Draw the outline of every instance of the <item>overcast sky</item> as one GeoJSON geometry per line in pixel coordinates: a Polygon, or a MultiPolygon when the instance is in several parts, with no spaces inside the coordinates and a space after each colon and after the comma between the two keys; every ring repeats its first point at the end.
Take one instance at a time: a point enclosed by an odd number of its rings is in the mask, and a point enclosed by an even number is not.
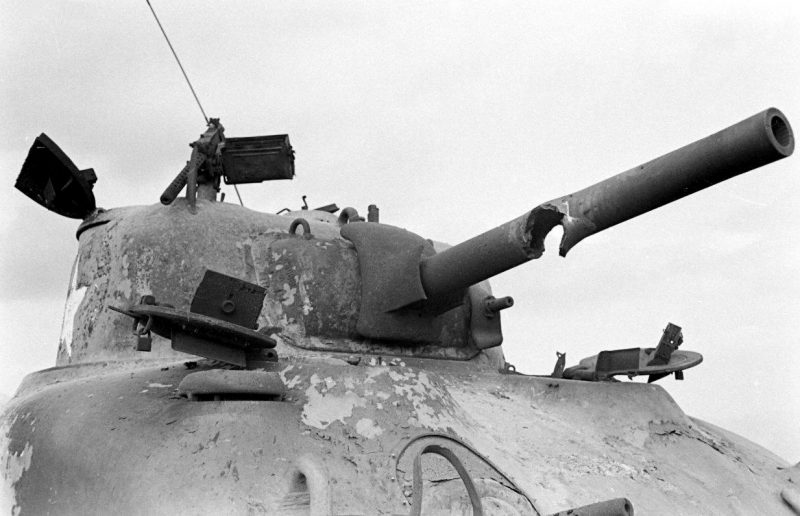
{"type": "MultiPolygon", "coordinates": [[[[229,137],[289,133],[297,155],[297,180],[241,187],[245,206],[271,212],[300,206],[304,194],[311,205],[380,206],[382,221],[404,227],[428,238],[455,243],[518,216],[542,202],[579,189],[714,132],[773,105],[800,127],[799,81],[800,1],[642,2],[171,2],[153,1],[209,116],[220,116],[229,137]]],[[[747,436],[793,462],[800,460],[800,272],[800,249],[795,228],[800,188],[800,158],[794,157],[737,178],[583,241],[564,259],[557,257],[558,231],[549,236],[546,256],[495,279],[494,294],[514,296],[515,307],[503,313],[506,358],[526,373],[550,373],[558,350],[567,353],[568,366],[601,350],[655,345],[668,321],[684,327],[685,349],[701,352],[706,360],[681,381],[660,381],[686,412],[747,436]]],[[[131,2],[2,0],[0,23],[0,152],[2,228],[0,307],[0,394],[11,395],[25,374],[54,365],[78,222],[49,213],[12,188],[33,139],[44,131],[82,168],[94,167],[99,177],[94,193],[101,207],[153,203],[190,155],[188,145],[204,130],[203,119],[144,1],[131,2]]]]}

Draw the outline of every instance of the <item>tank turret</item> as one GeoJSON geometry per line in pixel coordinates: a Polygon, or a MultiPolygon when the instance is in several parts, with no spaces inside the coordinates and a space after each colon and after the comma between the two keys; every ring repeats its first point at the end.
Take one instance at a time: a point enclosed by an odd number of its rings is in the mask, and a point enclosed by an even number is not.
{"type": "MultiPolygon", "coordinates": [[[[564,230],[559,251],[562,256],[584,238],[724,180],[790,155],[795,145],[789,123],[779,110],[771,108],[696,142],[572,194],[540,204],[522,216],[454,246],[438,244],[402,228],[364,220],[354,208],[346,208],[336,217],[335,207],[270,215],[215,201],[220,179],[233,183],[292,178],[294,153],[286,135],[226,139],[219,119],[211,119],[208,128],[192,146],[192,158],[162,196],[158,205],[97,211],[92,196],[83,213],[91,213],[77,230],[81,249],[75,265],[59,355],[59,365],[133,354],[126,342],[130,320],[108,308],[134,306],[145,296],[179,309],[188,310],[201,277],[210,269],[265,288],[263,308],[257,311],[257,327],[270,328],[276,339],[291,348],[468,359],[502,343],[499,311],[514,305],[510,297],[495,298],[485,280],[542,255],[546,235],[559,224],[564,230]],[[173,202],[184,186],[187,198],[173,202]]],[[[71,162],[63,167],[51,167],[55,155],[65,164],[69,159],[44,135],[33,145],[17,186],[42,204],[57,206],[70,204],[39,186],[66,181],[80,174],[71,162]]],[[[153,349],[154,354],[172,353],[159,342],[153,349]]],[[[86,188],[72,198],[87,198],[86,188]]]]}

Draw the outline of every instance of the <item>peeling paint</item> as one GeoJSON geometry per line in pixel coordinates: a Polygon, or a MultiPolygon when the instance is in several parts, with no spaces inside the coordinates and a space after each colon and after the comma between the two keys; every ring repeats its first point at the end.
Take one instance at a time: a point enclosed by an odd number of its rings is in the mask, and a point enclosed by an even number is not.
{"type": "Polygon", "coordinates": [[[14,515],[19,514],[19,506],[17,505],[15,485],[22,477],[25,472],[30,468],[33,449],[31,443],[26,443],[23,449],[18,454],[10,451],[11,442],[9,436],[11,428],[17,420],[16,416],[11,420],[7,420],[0,428],[0,514],[9,514],[14,515]]]}
{"type": "Polygon", "coordinates": [[[301,382],[301,375],[294,375],[291,380],[287,380],[287,375],[290,371],[294,369],[294,366],[290,365],[283,370],[278,373],[282,381],[289,390],[294,387],[301,382]]]}
{"type": "Polygon", "coordinates": [[[132,299],[133,295],[133,283],[130,278],[135,277],[130,273],[129,266],[129,257],[127,253],[122,255],[121,264],[121,271],[120,280],[115,283],[116,291],[123,299],[132,299]]]}
{"type": "Polygon", "coordinates": [[[138,249],[138,255],[135,262],[136,269],[134,289],[139,296],[152,294],[152,289],[150,283],[151,274],[152,274],[154,254],[153,250],[149,248],[138,249]]]}
{"type": "Polygon", "coordinates": [[[396,395],[403,397],[411,403],[416,414],[416,424],[432,428],[442,428],[448,426],[443,421],[439,410],[435,410],[430,402],[440,403],[443,398],[443,393],[430,382],[427,373],[421,372],[417,375],[411,370],[401,373],[389,369],[389,376],[395,381],[394,390],[396,395]]]}
{"type": "MultiPolygon", "coordinates": [[[[331,392],[332,387],[327,387],[328,383],[323,381],[315,373],[310,379],[311,385],[306,391],[307,400],[302,413],[302,421],[306,424],[323,430],[336,421],[344,422],[345,418],[351,417],[355,407],[362,407],[366,406],[366,400],[349,390],[341,394],[331,392]]],[[[334,381],[333,386],[337,386],[334,381]]]]}
{"type": "Polygon", "coordinates": [[[281,301],[283,305],[289,306],[293,305],[295,301],[295,297],[297,290],[296,288],[292,288],[288,283],[283,283],[283,295],[281,301]]]}
{"type": "Polygon", "coordinates": [[[302,301],[302,311],[304,315],[308,315],[313,309],[306,287],[305,283],[313,278],[311,274],[304,272],[299,276],[295,276],[296,281],[298,286],[298,292],[300,296],[300,300],[302,301]]]}
{"type": "Polygon", "coordinates": [[[84,286],[78,287],[79,256],[77,257],[74,264],[71,277],[70,285],[65,306],[60,339],[60,347],[65,350],[68,356],[72,356],[72,349],[74,322],[80,306],[88,290],[88,286],[84,286]]]}
{"type": "Polygon", "coordinates": [[[252,247],[252,243],[249,241],[242,245],[243,264],[247,281],[254,283],[259,283],[259,278],[252,247]]]}
{"type": "Polygon", "coordinates": [[[375,423],[372,419],[366,418],[362,418],[356,423],[355,427],[357,432],[361,435],[365,437],[370,439],[374,438],[383,434],[383,429],[375,423]]]}

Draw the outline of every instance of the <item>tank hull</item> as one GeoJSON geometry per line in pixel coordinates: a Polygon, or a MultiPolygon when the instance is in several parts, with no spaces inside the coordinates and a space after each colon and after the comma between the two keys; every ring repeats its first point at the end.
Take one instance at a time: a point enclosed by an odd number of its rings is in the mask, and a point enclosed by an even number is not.
{"type": "MultiPolygon", "coordinates": [[[[754,444],[686,416],[662,387],[636,383],[595,383],[487,372],[471,363],[410,358],[388,361],[366,356],[355,366],[351,357],[335,354],[283,358],[272,367],[287,389],[283,399],[196,401],[177,395],[180,380],[205,368],[191,369],[176,359],[106,362],[59,367],[29,375],[2,416],[0,456],[5,514],[409,514],[414,500],[413,460],[423,442],[453,450],[461,459],[486,508],[503,508],[502,514],[542,514],[626,496],[639,514],[793,514],[781,498],[789,465],[754,444]]],[[[464,492],[450,486],[459,478],[424,482],[423,508],[441,507],[441,514],[460,514],[469,508],[464,492]]]]}

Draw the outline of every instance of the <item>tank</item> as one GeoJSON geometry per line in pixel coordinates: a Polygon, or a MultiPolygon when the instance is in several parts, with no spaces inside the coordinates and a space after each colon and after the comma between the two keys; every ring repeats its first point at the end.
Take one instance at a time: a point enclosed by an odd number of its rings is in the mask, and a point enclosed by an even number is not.
{"type": "Polygon", "coordinates": [[[558,253],[564,256],[583,239],[729,178],[789,156],[795,145],[790,123],[778,109],[769,108],[708,137],[574,193],[540,204],[520,216],[452,247],[381,221],[377,206],[363,211],[329,205],[271,215],[217,200],[219,185],[293,178],[295,154],[287,135],[228,138],[219,119],[211,119],[182,171],[153,205],[99,209],[93,196],[94,171],[80,170],[54,141],[42,133],[34,142],[17,181],[17,188],[52,211],[81,220],[56,367],[28,375],[0,418],[3,511],[14,514],[516,514],[799,514],[798,471],[764,449],[728,431],[686,415],[657,380],[700,364],[701,354],[683,349],[682,328],[670,322],[655,347],[605,349],[569,368],[562,355],[550,375],[519,375],[503,358],[501,316],[515,301],[494,294],[487,280],[542,256],[545,238],[557,225],[564,229],[558,253]],[[623,376],[648,375],[649,383],[615,381],[623,376]]]}

